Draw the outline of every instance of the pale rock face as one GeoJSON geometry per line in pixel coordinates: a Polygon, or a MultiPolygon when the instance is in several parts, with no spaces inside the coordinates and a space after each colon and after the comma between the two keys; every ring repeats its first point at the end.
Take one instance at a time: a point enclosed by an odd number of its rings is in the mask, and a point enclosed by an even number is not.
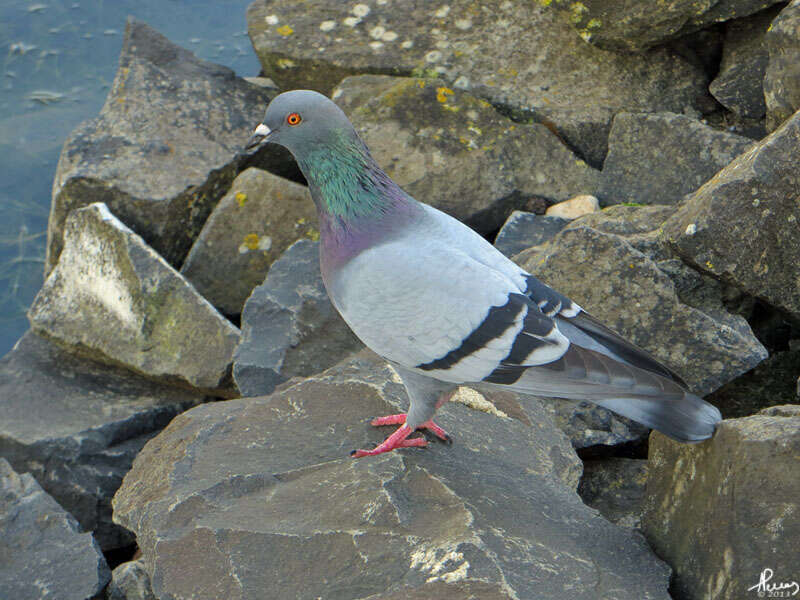
{"type": "Polygon", "coordinates": [[[45,282],[29,311],[29,319],[34,330],[99,360],[125,366],[153,378],[226,395],[235,394],[230,378],[232,356],[239,337],[239,330],[218,313],[205,299],[137,235],[110,213],[105,205],[98,203],[72,212],[65,225],[62,258],[45,282]]]}
{"type": "Polygon", "coordinates": [[[587,214],[600,210],[599,202],[596,197],[589,195],[580,195],[550,206],[546,211],[546,216],[555,217],[572,220],[587,214]]]}
{"type": "Polygon", "coordinates": [[[798,553],[794,542],[800,534],[800,480],[797,476],[797,457],[800,450],[800,406],[786,405],[767,408],[753,416],[722,421],[713,439],[694,445],[678,444],[658,433],[651,434],[648,475],[643,506],[642,528],[650,543],[674,567],[676,588],[682,597],[734,600],[756,594],[762,571],[770,569],[773,576],[767,580],[774,585],[797,580],[798,553]]]}

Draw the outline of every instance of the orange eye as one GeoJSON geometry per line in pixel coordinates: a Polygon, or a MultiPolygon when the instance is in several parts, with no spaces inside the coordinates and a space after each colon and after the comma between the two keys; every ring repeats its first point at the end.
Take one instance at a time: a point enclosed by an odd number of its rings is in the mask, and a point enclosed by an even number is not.
{"type": "Polygon", "coordinates": [[[295,126],[299,124],[302,120],[301,116],[297,113],[292,113],[287,116],[287,123],[291,126],[295,126]]]}

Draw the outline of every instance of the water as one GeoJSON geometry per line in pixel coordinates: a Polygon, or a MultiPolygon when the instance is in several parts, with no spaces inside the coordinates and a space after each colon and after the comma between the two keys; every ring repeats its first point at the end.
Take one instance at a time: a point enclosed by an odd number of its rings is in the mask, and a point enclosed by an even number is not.
{"type": "Polygon", "coordinates": [[[127,15],[133,16],[148,23],[173,41],[208,60],[229,66],[242,76],[256,75],[260,68],[246,33],[245,9],[251,0],[110,0],[106,1],[2,0],[0,7],[0,356],[6,353],[28,326],[25,312],[42,283],[46,232],[53,178],[60,150],[71,129],[99,112],[114,78],[127,15]]]}

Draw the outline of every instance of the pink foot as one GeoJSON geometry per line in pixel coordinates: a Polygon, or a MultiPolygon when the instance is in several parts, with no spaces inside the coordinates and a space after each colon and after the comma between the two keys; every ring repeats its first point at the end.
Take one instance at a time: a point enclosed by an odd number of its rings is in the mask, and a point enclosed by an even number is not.
{"type": "MultiPolygon", "coordinates": [[[[406,420],[406,413],[402,413],[375,418],[371,421],[371,425],[376,426],[392,425],[401,424],[405,424],[406,420]]],[[[428,420],[416,429],[427,429],[441,440],[447,443],[451,443],[453,441],[448,434],[439,426],[435,424],[432,420],[428,420]]]]}
{"type": "Polygon", "coordinates": [[[409,427],[404,424],[391,435],[382,443],[372,450],[355,450],[350,453],[351,457],[356,458],[367,456],[372,456],[391,451],[398,448],[409,447],[423,447],[427,446],[427,441],[423,438],[417,438],[407,439],[409,435],[414,432],[409,427]]]}

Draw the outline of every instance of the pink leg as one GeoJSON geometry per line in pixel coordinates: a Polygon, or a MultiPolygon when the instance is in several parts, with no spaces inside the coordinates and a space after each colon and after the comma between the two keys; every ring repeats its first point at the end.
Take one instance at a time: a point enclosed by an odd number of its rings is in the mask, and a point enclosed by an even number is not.
{"type": "Polygon", "coordinates": [[[367,456],[372,456],[390,451],[402,447],[423,447],[427,445],[427,441],[423,438],[406,439],[413,431],[407,426],[403,424],[381,444],[372,450],[355,450],[351,452],[351,457],[356,458],[367,456]]]}
{"type": "MultiPolygon", "coordinates": [[[[374,418],[371,422],[371,425],[378,426],[404,424],[406,420],[406,414],[404,413],[374,418]]],[[[446,442],[450,442],[452,441],[449,435],[441,427],[437,425],[431,420],[429,420],[418,427],[417,429],[427,429],[437,437],[446,442]]]]}

